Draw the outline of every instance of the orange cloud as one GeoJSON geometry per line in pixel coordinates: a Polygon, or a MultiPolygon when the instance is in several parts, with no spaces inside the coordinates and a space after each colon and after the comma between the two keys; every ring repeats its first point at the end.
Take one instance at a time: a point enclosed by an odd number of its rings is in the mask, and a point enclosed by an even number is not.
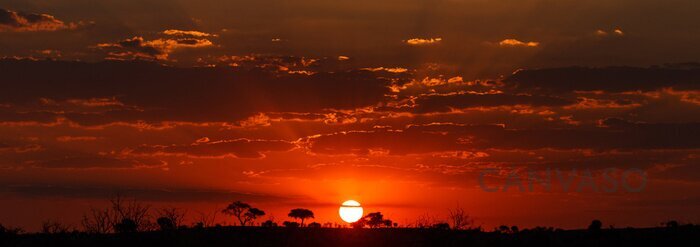
{"type": "Polygon", "coordinates": [[[90,136],[60,136],[56,138],[57,141],[62,142],[66,142],[85,141],[93,141],[98,139],[98,137],[90,136]]]}
{"type": "Polygon", "coordinates": [[[427,39],[423,38],[411,38],[413,39],[406,40],[406,43],[410,45],[429,45],[438,43],[442,41],[442,38],[431,38],[427,39]]]}
{"type": "Polygon", "coordinates": [[[525,42],[515,39],[505,39],[499,42],[500,47],[501,46],[508,47],[535,47],[539,46],[540,43],[531,41],[529,42],[525,42]]]}
{"type": "Polygon", "coordinates": [[[616,28],[610,32],[600,29],[599,29],[595,31],[595,35],[600,36],[602,37],[607,36],[612,33],[613,34],[619,36],[624,36],[625,34],[623,30],[619,28],[616,28]]]}
{"type": "Polygon", "coordinates": [[[169,29],[162,32],[166,35],[177,36],[182,36],[201,37],[215,37],[216,35],[203,32],[190,30],[188,31],[173,29],[169,29]]]}
{"type": "Polygon", "coordinates": [[[391,67],[384,68],[386,67],[378,67],[374,68],[364,68],[361,70],[365,70],[375,72],[380,71],[384,71],[392,73],[403,73],[408,71],[408,69],[399,67],[389,68],[391,67]]]}

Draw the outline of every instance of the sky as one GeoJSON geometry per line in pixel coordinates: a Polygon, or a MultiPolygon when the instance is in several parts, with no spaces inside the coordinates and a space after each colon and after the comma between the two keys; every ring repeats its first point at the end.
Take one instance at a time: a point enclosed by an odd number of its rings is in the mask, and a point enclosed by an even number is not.
{"type": "MultiPolygon", "coordinates": [[[[81,216],[92,207],[105,207],[112,196],[122,195],[159,208],[169,206],[187,209],[190,222],[200,213],[216,212],[235,200],[245,201],[268,212],[261,220],[286,221],[289,209],[301,207],[314,210],[317,222],[342,222],[336,211],[344,200],[357,199],[368,213],[378,211],[402,225],[416,224],[417,219],[446,220],[448,209],[463,208],[484,228],[506,225],[584,228],[593,218],[614,226],[654,226],[671,219],[693,224],[700,222],[700,48],[699,2],[692,0],[651,1],[487,0],[431,0],[337,1],[107,0],[0,0],[0,223],[35,230],[46,220],[56,220],[79,226],[81,216]]],[[[216,221],[226,224],[234,221],[221,214],[216,221]]]]}

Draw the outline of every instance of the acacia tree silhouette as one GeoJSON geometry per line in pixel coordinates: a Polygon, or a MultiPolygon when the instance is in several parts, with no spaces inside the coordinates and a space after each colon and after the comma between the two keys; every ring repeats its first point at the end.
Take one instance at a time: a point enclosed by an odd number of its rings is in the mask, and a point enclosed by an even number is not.
{"type": "Polygon", "coordinates": [[[253,223],[257,217],[265,215],[265,212],[259,209],[251,207],[250,205],[241,201],[236,201],[226,206],[228,207],[221,211],[225,214],[231,215],[237,218],[241,226],[245,226],[249,223],[253,223]]]}
{"type": "Polygon", "coordinates": [[[292,209],[288,215],[289,217],[297,219],[301,219],[301,226],[304,226],[304,220],[308,218],[314,218],[314,214],[311,210],[300,208],[296,208],[298,209],[292,209]]]}
{"type": "Polygon", "coordinates": [[[255,219],[256,219],[261,216],[265,216],[265,212],[257,208],[250,208],[244,215],[245,221],[251,223],[249,224],[254,225],[255,219]]]}
{"type": "Polygon", "coordinates": [[[248,204],[241,201],[236,201],[229,204],[223,211],[222,209],[222,213],[226,214],[231,215],[237,218],[240,223],[241,226],[245,226],[246,220],[245,222],[244,214],[246,211],[252,207],[248,204]]]}

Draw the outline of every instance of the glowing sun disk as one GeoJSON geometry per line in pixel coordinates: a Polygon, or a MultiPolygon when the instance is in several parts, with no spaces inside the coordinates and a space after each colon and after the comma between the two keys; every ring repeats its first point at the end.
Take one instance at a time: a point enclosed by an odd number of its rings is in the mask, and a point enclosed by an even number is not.
{"type": "Polygon", "coordinates": [[[349,201],[345,201],[340,207],[339,210],[339,214],[342,220],[346,222],[351,223],[358,221],[363,215],[363,209],[360,204],[359,202],[352,200],[347,200],[349,201]]]}

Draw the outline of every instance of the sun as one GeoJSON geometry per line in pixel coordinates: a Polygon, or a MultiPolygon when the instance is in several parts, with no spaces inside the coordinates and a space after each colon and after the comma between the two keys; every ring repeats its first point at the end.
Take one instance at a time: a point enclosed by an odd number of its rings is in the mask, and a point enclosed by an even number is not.
{"type": "Polygon", "coordinates": [[[353,200],[350,200],[343,202],[339,209],[339,214],[342,220],[343,220],[348,223],[352,223],[358,221],[363,215],[363,209],[360,204],[359,202],[353,200]]]}

